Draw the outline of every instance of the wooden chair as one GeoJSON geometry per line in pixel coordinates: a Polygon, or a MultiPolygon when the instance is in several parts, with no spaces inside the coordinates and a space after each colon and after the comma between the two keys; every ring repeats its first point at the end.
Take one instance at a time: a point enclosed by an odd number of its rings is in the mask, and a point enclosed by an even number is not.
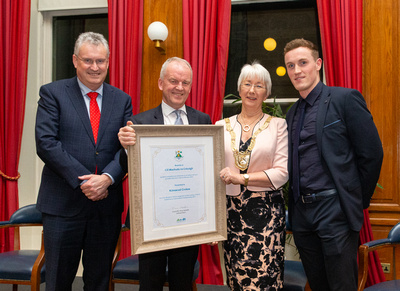
{"type": "Polygon", "coordinates": [[[396,250],[398,251],[400,248],[400,222],[394,226],[389,233],[387,238],[383,239],[375,240],[365,243],[359,247],[359,269],[358,276],[359,282],[358,291],[366,290],[371,291],[378,291],[383,290],[387,291],[396,290],[400,290],[400,279],[396,279],[396,250]],[[364,289],[367,280],[368,274],[368,256],[369,252],[374,251],[381,249],[392,249],[392,260],[391,264],[392,268],[392,277],[390,281],[382,282],[369,287],[364,289]]]}
{"type": "Polygon", "coordinates": [[[36,208],[36,204],[33,204],[22,207],[13,213],[9,221],[0,221],[0,228],[14,228],[14,250],[2,253],[0,253],[0,284],[12,284],[14,291],[18,290],[18,285],[30,285],[33,291],[40,291],[40,284],[45,281],[45,266],[44,268],[45,259],[43,239],[43,233],[42,236],[41,250],[20,250],[20,237],[19,228],[27,226],[42,226],[42,215],[36,208]]]}
{"type": "MultiPolygon", "coordinates": [[[[114,255],[112,266],[112,270],[110,279],[109,290],[114,291],[116,283],[125,284],[133,284],[140,285],[139,276],[139,260],[137,255],[130,256],[122,260],[118,261],[121,249],[121,233],[120,235],[114,255]]],[[[197,260],[195,267],[192,284],[192,291],[197,291],[197,288],[195,280],[197,279],[199,272],[199,263],[197,260]]],[[[130,230],[124,226],[123,226],[121,232],[130,230]]],[[[166,270],[166,278],[168,278],[168,267],[166,270]]],[[[168,282],[165,282],[164,286],[168,286],[168,282]]]]}

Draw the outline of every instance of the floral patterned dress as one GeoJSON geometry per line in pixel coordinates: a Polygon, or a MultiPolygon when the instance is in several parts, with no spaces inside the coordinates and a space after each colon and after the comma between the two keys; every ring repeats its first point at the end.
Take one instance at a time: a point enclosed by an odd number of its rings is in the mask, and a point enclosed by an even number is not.
{"type": "MultiPolygon", "coordinates": [[[[227,196],[227,205],[228,237],[224,244],[224,255],[227,274],[227,283],[231,290],[237,291],[246,290],[281,290],[283,286],[284,254],[286,221],[285,216],[285,205],[282,191],[255,192],[246,190],[242,187],[242,191],[240,195],[236,196],[227,196]]],[[[242,146],[246,146],[247,142],[242,146]]]]}

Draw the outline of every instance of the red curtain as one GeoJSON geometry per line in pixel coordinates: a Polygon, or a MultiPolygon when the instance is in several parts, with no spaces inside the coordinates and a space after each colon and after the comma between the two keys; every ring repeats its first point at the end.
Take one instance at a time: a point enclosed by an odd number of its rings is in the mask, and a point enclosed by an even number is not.
{"type": "MultiPolygon", "coordinates": [[[[109,34],[110,58],[110,63],[109,72],[111,85],[116,86],[131,96],[133,108],[133,114],[139,113],[140,107],[141,76],[142,66],[143,21],[143,0],[108,0],[109,34]]],[[[122,235],[122,247],[120,260],[131,255],[130,248],[130,233],[125,231],[122,235]]],[[[122,222],[124,223],[129,202],[128,179],[124,180],[124,202],[125,208],[122,217],[122,222]]]]}
{"type": "MultiPolygon", "coordinates": [[[[205,1],[183,0],[183,45],[184,57],[191,65],[193,69],[193,80],[192,91],[188,98],[187,105],[194,107],[196,109],[209,114],[213,123],[221,118],[226,77],[230,32],[231,0],[211,0],[205,1]]],[[[196,283],[220,285],[223,285],[223,278],[218,248],[217,246],[201,245],[199,254],[200,268],[200,273],[196,283]]]]}
{"type": "MultiPolygon", "coordinates": [[[[362,92],[362,50],[363,0],[333,0],[329,1],[319,0],[317,2],[323,54],[327,85],[338,86],[356,89],[362,92]]],[[[369,254],[369,263],[368,278],[366,287],[386,280],[377,253],[374,252],[369,254]]],[[[370,223],[368,210],[364,209],[364,223],[360,233],[360,244],[373,240],[373,235],[370,223]]]]}
{"type": "MultiPolygon", "coordinates": [[[[31,4],[31,0],[22,0],[18,1],[10,0],[5,0],[0,2],[0,38],[1,42],[0,49],[0,116],[1,120],[0,133],[0,148],[1,152],[0,159],[1,188],[0,193],[0,220],[8,220],[13,212],[18,209],[18,180],[19,176],[18,169],[25,109],[29,39],[30,10],[31,4]]],[[[2,229],[0,232],[0,252],[8,251],[13,249],[13,232],[2,229]]]]}
{"type": "Polygon", "coordinates": [[[228,55],[230,31],[231,5],[231,0],[213,0],[203,1],[183,0],[183,45],[184,57],[191,65],[193,69],[193,84],[191,93],[188,99],[187,104],[205,113],[209,114],[213,123],[217,121],[221,118],[228,60],[228,55]]]}

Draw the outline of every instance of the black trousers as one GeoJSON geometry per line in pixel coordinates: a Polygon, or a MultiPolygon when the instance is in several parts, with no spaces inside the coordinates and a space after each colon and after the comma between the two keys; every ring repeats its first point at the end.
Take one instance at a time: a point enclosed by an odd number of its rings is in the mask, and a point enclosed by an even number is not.
{"type": "Polygon", "coordinates": [[[46,260],[46,291],[68,291],[72,290],[72,284],[76,275],[82,253],[84,291],[107,291],[109,287],[109,281],[112,261],[119,234],[121,229],[121,215],[103,216],[100,212],[95,212],[74,217],[63,217],[43,214],[43,221],[44,241],[46,260]]]}
{"type": "Polygon", "coordinates": [[[166,281],[165,276],[167,263],[168,265],[168,274],[169,290],[174,291],[187,291],[191,290],[193,278],[194,267],[197,259],[199,246],[191,246],[182,248],[168,250],[144,254],[139,254],[139,269],[140,291],[154,291],[163,290],[163,285],[166,281]]]}
{"type": "Polygon", "coordinates": [[[359,232],[351,230],[348,225],[346,217],[341,209],[340,203],[338,195],[323,200],[308,204],[305,204],[299,200],[294,207],[292,219],[293,234],[296,246],[299,252],[310,286],[313,291],[338,291],[336,290],[350,291],[357,290],[358,276],[357,254],[359,238],[359,232]]]}

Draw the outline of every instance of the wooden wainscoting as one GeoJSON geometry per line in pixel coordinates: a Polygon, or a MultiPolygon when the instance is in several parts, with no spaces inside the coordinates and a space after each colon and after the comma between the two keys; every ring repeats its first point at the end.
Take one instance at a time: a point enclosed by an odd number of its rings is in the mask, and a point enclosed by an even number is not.
{"type": "Polygon", "coordinates": [[[143,1],[144,9],[143,32],[143,55],[142,72],[141,95],[141,112],[145,111],[159,105],[162,99],[162,94],[158,87],[158,81],[162,64],[169,58],[174,56],[183,57],[182,28],[182,0],[170,0],[166,1],[152,0],[143,1]],[[161,55],[159,51],[155,49],[153,42],[149,38],[147,34],[147,28],[153,21],[161,21],[168,27],[168,36],[163,45],[166,50],[166,55],[161,55]]]}
{"type": "MultiPolygon", "coordinates": [[[[399,62],[400,58],[400,30],[400,6],[398,0],[364,0],[364,27],[363,56],[363,94],[371,111],[382,141],[384,150],[384,160],[379,183],[385,188],[376,190],[369,210],[374,239],[385,238],[390,230],[400,219],[400,194],[399,190],[400,168],[399,158],[400,140],[400,70],[399,62]]],[[[388,262],[392,255],[389,251],[379,253],[381,262],[388,262]]],[[[397,276],[400,277],[400,268],[397,268],[397,276]]],[[[397,260],[400,261],[400,254],[397,254],[397,260]]]]}

